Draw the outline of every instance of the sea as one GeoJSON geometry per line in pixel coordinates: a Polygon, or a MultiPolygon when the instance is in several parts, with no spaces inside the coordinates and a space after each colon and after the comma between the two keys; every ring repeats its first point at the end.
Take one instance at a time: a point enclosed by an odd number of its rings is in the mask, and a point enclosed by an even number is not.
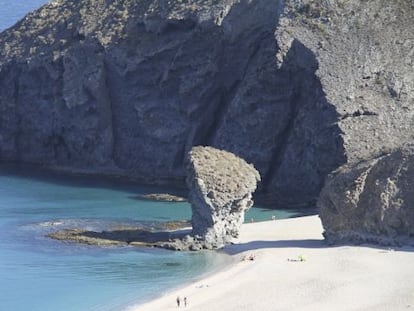
{"type": "MultiPolygon", "coordinates": [[[[13,167],[2,165],[0,169],[0,311],[122,311],[133,305],[153,299],[171,289],[199,279],[203,275],[222,268],[231,263],[231,257],[223,253],[214,251],[194,252],[176,252],[159,249],[130,247],[98,247],[58,241],[45,237],[48,233],[63,229],[80,227],[98,231],[121,226],[156,226],[166,221],[189,220],[191,216],[191,206],[185,202],[173,203],[145,201],[138,197],[143,194],[180,191],[176,189],[142,186],[128,182],[74,175],[60,175],[34,169],[13,167]]],[[[0,0],[0,31],[10,27],[29,12],[47,2],[43,0],[0,0]]],[[[254,206],[245,217],[256,221],[297,216],[295,211],[271,210],[254,206]]]]}

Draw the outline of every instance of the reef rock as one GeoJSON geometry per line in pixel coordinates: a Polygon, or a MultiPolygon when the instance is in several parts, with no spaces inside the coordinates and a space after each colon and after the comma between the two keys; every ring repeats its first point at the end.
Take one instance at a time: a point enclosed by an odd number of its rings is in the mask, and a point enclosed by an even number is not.
{"type": "Polygon", "coordinates": [[[257,183],[260,179],[260,175],[252,165],[247,163],[242,159],[231,153],[210,147],[202,147],[198,146],[193,148],[189,154],[187,184],[190,190],[189,198],[192,208],[192,235],[196,240],[201,241],[202,246],[209,249],[221,247],[230,242],[232,238],[238,237],[240,227],[244,220],[244,213],[253,205],[252,194],[256,190],[257,183]]]}
{"type": "Polygon", "coordinates": [[[167,193],[149,193],[151,194],[146,194],[137,196],[138,199],[141,199],[153,201],[173,202],[184,202],[187,200],[183,197],[167,193]]]}
{"type": "Polygon", "coordinates": [[[332,243],[355,242],[370,242],[382,244],[414,244],[414,147],[410,145],[396,150],[389,154],[349,167],[342,168],[328,179],[319,199],[320,215],[325,231],[324,235],[328,242],[332,243]]]}

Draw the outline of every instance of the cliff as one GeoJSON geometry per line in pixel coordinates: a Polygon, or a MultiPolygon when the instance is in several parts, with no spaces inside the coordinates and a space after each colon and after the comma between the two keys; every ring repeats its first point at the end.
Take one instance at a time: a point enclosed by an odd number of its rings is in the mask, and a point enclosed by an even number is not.
{"type": "Polygon", "coordinates": [[[413,141],[414,135],[412,128],[414,113],[414,74],[412,69],[414,65],[414,4],[407,0],[387,1],[383,0],[355,1],[333,0],[329,1],[293,0],[286,2],[284,14],[280,21],[276,37],[281,48],[278,53],[278,61],[283,63],[286,54],[290,52],[298,41],[310,49],[317,60],[318,66],[316,74],[320,82],[327,101],[334,106],[337,114],[335,122],[340,130],[344,155],[349,165],[387,153],[404,144],[413,141]]]}
{"type": "Polygon", "coordinates": [[[83,0],[79,1],[54,1],[33,13],[0,35],[0,160],[134,176],[148,182],[184,183],[186,154],[195,145],[205,145],[227,150],[254,164],[262,177],[256,196],[261,202],[279,206],[305,205],[315,201],[324,185],[325,177],[341,165],[380,155],[413,138],[411,127],[413,117],[412,34],[413,8],[409,1],[363,1],[189,0],[176,1],[156,0],[83,0]]]}
{"type": "Polygon", "coordinates": [[[330,243],[378,243],[384,245],[407,244],[414,245],[414,197],[413,193],[414,175],[414,165],[413,146],[409,145],[398,149],[391,153],[369,161],[365,161],[354,166],[342,168],[328,179],[319,199],[320,215],[325,230],[324,235],[326,240],[330,243]]]}

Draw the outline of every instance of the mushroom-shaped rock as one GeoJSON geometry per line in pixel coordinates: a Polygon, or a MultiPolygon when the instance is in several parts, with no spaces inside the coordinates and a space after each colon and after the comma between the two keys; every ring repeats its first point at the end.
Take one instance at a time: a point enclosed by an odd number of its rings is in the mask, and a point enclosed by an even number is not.
{"type": "Polygon", "coordinates": [[[232,153],[210,147],[204,147],[198,146],[192,148],[189,154],[188,163],[187,183],[190,190],[189,198],[192,208],[192,218],[193,236],[201,243],[203,248],[213,249],[214,248],[219,248],[230,242],[233,237],[237,237],[239,233],[239,229],[244,220],[244,212],[253,205],[252,194],[256,190],[257,183],[261,178],[255,167],[232,153]]]}

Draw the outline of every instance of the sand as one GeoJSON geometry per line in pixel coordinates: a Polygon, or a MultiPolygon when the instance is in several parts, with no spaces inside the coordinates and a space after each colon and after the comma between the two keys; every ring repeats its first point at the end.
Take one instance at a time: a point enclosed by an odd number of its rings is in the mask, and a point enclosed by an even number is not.
{"type": "Polygon", "coordinates": [[[182,301],[180,309],[204,311],[267,310],[327,310],[331,311],[346,310],[414,310],[414,248],[384,248],[373,246],[350,246],[330,247],[324,243],[322,235],[323,228],[317,215],[297,218],[248,224],[242,226],[240,238],[236,240],[236,244],[226,247],[225,251],[235,257],[235,264],[194,283],[172,291],[157,299],[146,304],[131,307],[127,311],[150,311],[177,310],[176,296],[187,297],[188,304],[185,308],[182,301]],[[255,260],[248,260],[251,255],[255,260]]]}

